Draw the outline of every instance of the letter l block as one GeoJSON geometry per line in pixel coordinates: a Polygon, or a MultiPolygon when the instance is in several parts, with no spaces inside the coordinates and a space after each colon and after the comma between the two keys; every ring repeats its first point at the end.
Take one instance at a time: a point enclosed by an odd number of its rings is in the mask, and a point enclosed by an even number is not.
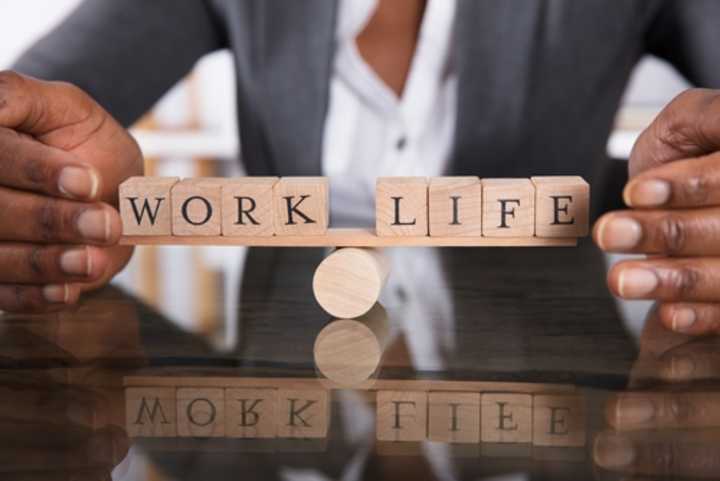
{"type": "Polygon", "coordinates": [[[385,237],[400,236],[412,236],[419,237],[428,235],[428,179],[424,177],[382,177],[377,179],[376,188],[376,235],[385,237]]]}
{"type": "Polygon", "coordinates": [[[128,179],[119,186],[119,205],[123,228],[123,235],[134,236],[170,236],[172,231],[171,222],[171,189],[180,179],[176,177],[149,177],[137,176],[128,179]]]}
{"type": "Polygon", "coordinates": [[[312,235],[323,235],[327,232],[329,221],[329,183],[326,177],[285,177],[276,183],[273,189],[274,202],[275,234],[279,236],[312,235]]]}

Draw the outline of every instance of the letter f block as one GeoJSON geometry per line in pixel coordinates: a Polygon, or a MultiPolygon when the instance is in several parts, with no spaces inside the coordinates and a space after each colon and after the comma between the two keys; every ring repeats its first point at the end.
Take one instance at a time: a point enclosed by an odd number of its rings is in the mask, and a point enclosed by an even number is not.
{"type": "Polygon", "coordinates": [[[383,237],[404,236],[422,237],[428,235],[428,179],[423,177],[382,177],[377,179],[376,188],[376,234],[383,237]]]}
{"type": "Polygon", "coordinates": [[[140,176],[130,178],[121,184],[119,188],[119,204],[121,217],[123,225],[123,235],[134,236],[164,236],[171,235],[171,198],[170,193],[173,186],[180,180],[176,177],[144,177],[140,176]]]}
{"type": "Polygon", "coordinates": [[[535,232],[535,189],[530,179],[521,179],[482,179],[483,199],[483,212],[482,227],[483,235],[487,237],[533,237],[535,232]]]}
{"type": "Polygon", "coordinates": [[[286,177],[279,180],[273,188],[273,201],[275,224],[275,234],[279,236],[320,235],[326,234],[329,222],[329,183],[326,177],[286,177]]]}

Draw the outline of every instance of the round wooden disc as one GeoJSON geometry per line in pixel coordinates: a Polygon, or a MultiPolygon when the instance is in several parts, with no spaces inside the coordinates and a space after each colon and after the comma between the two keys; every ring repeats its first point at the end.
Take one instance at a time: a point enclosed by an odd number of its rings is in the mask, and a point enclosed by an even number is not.
{"type": "Polygon", "coordinates": [[[327,325],[317,336],[314,347],[314,355],[316,366],[324,376],[338,384],[349,385],[358,384],[370,378],[378,367],[382,356],[382,351],[380,342],[370,328],[361,322],[352,320],[336,320],[327,325]]]}
{"type": "Polygon", "coordinates": [[[381,291],[387,278],[389,267],[387,261],[378,250],[357,248],[343,248],[332,253],[321,263],[315,273],[313,281],[313,290],[317,301],[324,310],[336,318],[345,319],[351,319],[359,317],[367,313],[378,300],[381,291]]]}

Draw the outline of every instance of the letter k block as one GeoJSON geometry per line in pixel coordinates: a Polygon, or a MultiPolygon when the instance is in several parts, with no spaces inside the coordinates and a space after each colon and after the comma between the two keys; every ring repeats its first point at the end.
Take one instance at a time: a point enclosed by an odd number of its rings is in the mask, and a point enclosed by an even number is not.
{"type": "Polygon", "coordinates": [[[325,438],[328,432],[330,415],[329,402],[329,392],[325,390],[297,390],[279,389],[278,394],[277,433],[279,438],[298,438],[302,439],[319,438],[325,438]]]}
{"type": "Polygon", "coordinates": [[[273,196],[275,227],[276,236],[324,235],[327,231],[329,222],[329,183],[326,177],[288,177],[280,179],[273,188],[273,196]]]}

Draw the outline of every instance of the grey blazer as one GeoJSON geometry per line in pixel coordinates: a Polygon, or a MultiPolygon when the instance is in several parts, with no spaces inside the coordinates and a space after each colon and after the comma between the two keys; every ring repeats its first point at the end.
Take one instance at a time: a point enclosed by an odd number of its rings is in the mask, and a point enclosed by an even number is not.
{"type": "MultiPolygon", "coordinates": [[[[716,0],[459,0],[453,54],[459,73],[459,103],[451,173],[487,176],[528,176],[532,174],[580,174],[592,180],[604,164],[606,142],[630,72],[643,53],[657,54],[673,63],[693,84],[720,87],[720,2],[716,0]]],[[[321,147],[333,53],[337,0],[86,0],[70,17],[22,56],[15,67],[20,71],[42,78],[69,80],[86,90],[127,126],[134,121],[190,69],[204,53],[230,47],[236,62],[238,114],[244,164],[251,175],[318,175],[321,171],[321,147]]]]}

